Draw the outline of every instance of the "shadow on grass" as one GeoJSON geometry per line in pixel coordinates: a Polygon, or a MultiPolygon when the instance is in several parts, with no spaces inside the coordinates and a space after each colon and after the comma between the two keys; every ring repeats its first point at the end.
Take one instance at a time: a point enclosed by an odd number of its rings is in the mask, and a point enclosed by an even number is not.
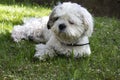
{"type": "Polygon", "coordinates": [[[16,58],[19,62],[19,60],[21,61],[24,60],[22,61],[26,60],[25,61],[27,60],[28,62],[31,61],[32,58],[35,52],[34,44],[35,45],[33,42],[26,41],[22,41],[18,43],[14,42],[12,38],[11,37],[11,33],[7,31],[5,33],[1,33],[0,36],[0,51],[1,55],[0,53],[1,60],[2,58],[5,62],[6,58],[9,59],[16,60],[16,58]]]}
{"type": "Polygon", "coordinates": [[[10,41],[11,43],[12,39],[10,35],[12,34],[10,32],[6,30],[5,32],[1,33],[0,34],[0,41],[1,43],[4,42],[10,41]]]}

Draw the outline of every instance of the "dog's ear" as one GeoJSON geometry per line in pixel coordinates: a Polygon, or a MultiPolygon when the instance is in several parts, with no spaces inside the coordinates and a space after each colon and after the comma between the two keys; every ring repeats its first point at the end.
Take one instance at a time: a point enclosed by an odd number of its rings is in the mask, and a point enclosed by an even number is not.
{"type": "Polygon", "coordinates": [[[51,29],[51,28],[53,25],[52,19],[49,17],[49,19],[47,23],[47,28],[50,29],[51,29]]]}
{"type": "Polygon", "coordinates": [[[86,34],[89,38],[92,34],[93,30],[93,25],[94,27],[93,22],[93,18],[89,12],[84,8],[82,8],[82,16],[81,14],[83,21],[83,23],[85,27],[86,33],[85,31],[85,36],[86,34]]]}
{"type": "Polygon", "coordinates": [[[47,24],[47,28],[50,29],[51,29],[52,25],[53,27],[54,22],[54,18],[53,17],[55,14],[55,10],[54,8],[49,17],[49,19],[47,24]]]}

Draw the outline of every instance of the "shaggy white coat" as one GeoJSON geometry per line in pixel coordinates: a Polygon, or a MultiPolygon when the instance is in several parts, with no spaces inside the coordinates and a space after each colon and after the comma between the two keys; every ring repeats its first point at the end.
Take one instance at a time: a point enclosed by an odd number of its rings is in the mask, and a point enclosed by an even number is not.
{"type": "Polygon", "coordinates": [[[39,18],[39,19],[34,18],[27,20],[25,20],[23,25],[21,25],[15,26],[12,32],[12,37],[14,40],[14,41],[18,42],[22,39],[27,39],[32,37],[33,40],[39,42],[46,42],[46,44],[39,43],[41,44],[36,45],[36,52],[34,56],[35,57],[40,58],[38,59],[43,60],[49,57],[51,58],[57,55],[58,54],[63,54],[67,56],[70,56],[71,54],[75,57],[77,58],[82,56],[85,55],[90,55],[91,51],[90,49],[90,45],[76,46],[69,46],[66,44],[84,44],[89,43],[89,41],[88,37],[90,37],[93,31],[93,19],[90,13],[84,7],[80,7],[82,6],[75,3],[67,2],[62,3],[64,4],[60,4],[55,7],[52,11],[48,19],[48,17],[39,18]],[[63,24],[67,27],[65,29],[61,31],[59,27],[61,25],[59,24],[63,24]],[[51,29],[47,29],[47,26],[51,27],[49,28],[51,29]]]}

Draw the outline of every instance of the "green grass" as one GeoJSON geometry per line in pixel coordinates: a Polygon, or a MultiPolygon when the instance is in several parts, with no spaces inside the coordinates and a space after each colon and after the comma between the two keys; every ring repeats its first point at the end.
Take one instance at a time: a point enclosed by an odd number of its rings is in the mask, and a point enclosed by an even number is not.
{"type": "Polygon", "coordinates": [[[92,53],[90,57],[75,59],[71,57],[67,58],[63,56],[56,57],[52,59],[50,59],[44,62],[34,62],[33,60],[33,56],[35,52],[35,43],[27,41],[22,41],[18,43],[13,42],[11,38],[11,31],[14,25],[21,24],[22,24],[22,19],[25,17],[39,17],[43,16],[48,15],[51,10],[48,8],[36,6],[28,5],[27,6],[23,5],[6,5],[0,4],[0,55],[0,80],[120,80],[120,22],[119,20],[114,18],[100,17],[96,17],[95,19],[95,23],[94,32],[91,38],[90,39],[92,53]]]}

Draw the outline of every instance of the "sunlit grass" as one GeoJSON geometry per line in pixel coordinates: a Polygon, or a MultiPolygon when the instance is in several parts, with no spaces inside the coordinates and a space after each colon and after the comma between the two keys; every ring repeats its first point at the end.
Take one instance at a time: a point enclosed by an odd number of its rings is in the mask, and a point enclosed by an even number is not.
{"type": "Polygon", "coordinates": [[[47,15],[49,15],[49,12],[52,11],[48,8],[46,8],[38,6],[31,6],[27,7],[29,6],[19,5],[8,5],[10,6],[0,4],[0,14],[1,12],[0,19],[0,24],[1,22],[0,27],[1,25],[0,29],[3,29],[0,31],[9,30],[9,32],[12,28],[14,24],[15,25],[22,23],[22,19],[25,17],[39,17],[47,15]]]}

